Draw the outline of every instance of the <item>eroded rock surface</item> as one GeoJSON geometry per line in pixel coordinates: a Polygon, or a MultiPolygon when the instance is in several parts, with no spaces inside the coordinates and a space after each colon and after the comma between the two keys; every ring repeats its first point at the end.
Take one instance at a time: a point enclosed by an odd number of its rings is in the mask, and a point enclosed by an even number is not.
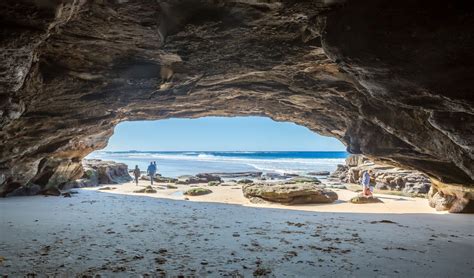
{"type": "Polygon", "coordinates": [[[474,101],[470,82],[474,66],[472,29],[474,19],[472,6],[463,2],[389,1],[265,1],[211,0],[55,1],[5,0],[0,2],[0,58],[0,194],[5,195],[24,185],[35,184],[43,188],[64,184],[83,175],[81,160],[91,151],[105,147],[115,125],[122,121],[179,117],[262,115],[281,121],[292,121],[319,133],[339,138],[352,153],[362,153],[373,159],[422,171],[432,178],[445,184],[473,188],[474,170],[474,101]]]}
{"type": "Polygon", "coordinates": [[[324,189],[314,184],[301,183],[299,184],[246,184],[242,186],[243,195],[252,202],[257,203],[264,201],[280,203],[288,205],[305,204],[332,203],[338,199],[338,195],[333,191],[328,189],[324,189]]]}
{"type": "Polygon", "coordinates": [[[356,204],[364,204],[377,203],[381,203],[382,201],[378,198],[373,196],[369,196],[359,195],[350,199],[350,202],[356,204]]]}
{"type": "Polygon", "coordinates": [[[375,182],[375,189],[402,191],[405,193],[414,195],[427,194],[431,186],[431,180],[425,175],[420,172],[412,170],[407,170],[384,164],[374,163],[367,158],[361,155],[350,155],[346,160],[346,165],[341,165],[332,173],[330,178],[347,183],[361,184],[362,174],[366,171],[372,171],[371,175],[375,182]]]}
{"type": "Polygon", "coordinates": [[[132,178],[128,172],[128,166],[125,164],[112,161],[106,161],[95,159],[84,159],[83,162],[84,173],[82,177],[70,183],[60,186],[64,189],[73,188],[90,187],[97,186],[101,184],[118,184],[128,182],[132,180],[132,178]]]}

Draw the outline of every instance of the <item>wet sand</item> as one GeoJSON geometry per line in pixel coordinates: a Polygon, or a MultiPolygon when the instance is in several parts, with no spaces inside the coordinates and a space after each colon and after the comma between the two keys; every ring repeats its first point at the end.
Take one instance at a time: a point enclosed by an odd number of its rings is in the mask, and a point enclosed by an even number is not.
{"type": "MultiPolygon", "coordinates": [[[[327,211],[330,207],[344,210],[347,205],[343,202],[331,205],[289,207],[283,206],[277,208],[245,204],[230,204],[235,196],[230,194],[225,204],[205,200],[213,195],[190,197],[188,202],[170,192],[169,198],[142,196],[132,196],[123,185],[117,193],[85,189],[81,189],[70,198],[37,196],[0,199],[0,274],[16,277],[34,273],[40,276],[53,275],[61,277],[81,276],[92,277],[154,277],[160,276],[230,277],[251,277],[259,274],[274,277],[474,277],[474,219],[472,215],[440,214],[432,212],[402,213],[393,210],[373,213],[358,211],[367,209],[353,207],[353,212],[327,211]]],[[[214,190],[213,194],[227,196],[231,190],[240,191],[230,188],[214,190]]],[[[408,204],[409,201],[392,201],[396,204],[408,204]]],[[[386,206],[390,203],[388,199],[383,199],[386,206]]],[[[345,192],[339,192],[342,200],[345,192]]]]}

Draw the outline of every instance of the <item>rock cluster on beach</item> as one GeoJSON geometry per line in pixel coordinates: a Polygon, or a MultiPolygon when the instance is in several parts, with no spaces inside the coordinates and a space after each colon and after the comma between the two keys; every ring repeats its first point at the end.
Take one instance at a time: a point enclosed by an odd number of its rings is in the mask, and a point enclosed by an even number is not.
{"type": "Polygon", "coordinates": [[[428,193],[431,185],[431,182],[429,178],[423,174],[417,171],[398,168],[393,166],[374,163],[366,157],[359,155],[350,155],[346,160],[346,165],[338,165],[336,171],[330,175],[330,179],[348,183],[360,184],[363,172],[371,170],[372,172],[372,176],[375,180],[375,189],[401,191],[404,193],[415,195],[419,194],[419,195],[428,193]]]}
{"type": "Polygon", "coordinates": [[[84,169],[82,177],[76,180],[59,185],[59,190],[58,188],[54,186],[43,189],[40,185],[34,184],[30,184],[21,187],[6,195],[9,196],[29,196],[38,194],[58,196],[61,195],[60,189],[65,190],[73,188],[92,187],[96,187],[103,184],[118,184],[131,181],[132,179],[128,172],[128,166],[123,163],[119,163],[112,161],[104,161],[96,159],[86,159],[82,161],[84,169]]]}
{"type": "MultiPolygon", "coordinates": [[[[429,205],[439,211],[446,210],[450,212],[464,212],[462,213],[474,212],[474,204],[471,202],[472,198],[472,190],[468,187],[447,185],[436,181],[417,171],[413,170],[408,170],[380,163],[375,163],[366,157],[361,155],[350,155],[346,160],[346,165],[338,165],[336,170],[330,175],[330,179],[347,183],[353,183],[360,184],[362,173],[366,171],[372,170],[372,175],[375,179],[375,188],[382,190],[400,191],[401,193],[413,196],[426,196],[429,200],[429,205]]],[[[355,201],[360,202],[356,197],[355,201]]]]}
{"type": "Polygon", "coordinates": [[[97,186],[103,184],[118,184],[128,182],[133,180],[128,171],[128,166],[125,164],[112,161],[105,161],[97,159],[89,159],[83,160],[84,174],[81,178],[71,183],[69,183],[63,186],[64,189],[71,188],[90,187],[97,186]]]}

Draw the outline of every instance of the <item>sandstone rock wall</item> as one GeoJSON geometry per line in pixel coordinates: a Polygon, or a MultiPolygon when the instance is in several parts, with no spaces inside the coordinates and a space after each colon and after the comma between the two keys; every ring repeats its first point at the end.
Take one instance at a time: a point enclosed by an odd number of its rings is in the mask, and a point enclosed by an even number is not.
{"type": "Polygon", "coordinates": [[[128,171],[128,166],[123,163],[119,163],[112,161],[104,161],[96,159],[86,159],[82,161],[84,170],[83,175],[81,178],[69,183],[64,184],[62,187],[64,189],[71,188],[90,187],[97,186],[103,184],[118,184],[128,182],[133,180],[128,171]]]}

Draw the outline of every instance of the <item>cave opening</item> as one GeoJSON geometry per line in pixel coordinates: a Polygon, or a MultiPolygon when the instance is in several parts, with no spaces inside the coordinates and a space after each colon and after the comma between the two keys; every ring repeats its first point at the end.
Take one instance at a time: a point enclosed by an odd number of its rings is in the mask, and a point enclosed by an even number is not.
{"type": "Polygon", "coordinates": [[[89,154],[85,159],[98,159],[111,160],[127,164],[129,169],[133,169],[137,164],[144,172],[150,161],[157,161],[160,174],[175,178],[182,175],[194,175],[202,173],[222,172],[263,172],[285,174],[304,174],[321,171],[332,172],[336,169],[337,164],[343,164],[348,154],[345,150],[345,146],[335,138],[320,135],[302,126],[289,122],[278,122],[265,117],[251,116],[247,117],[203,117],[195,119],[180,119],[176,118],[154,121],[135,121],[123,122],[117,125],[105,148],[89,154]]]}

